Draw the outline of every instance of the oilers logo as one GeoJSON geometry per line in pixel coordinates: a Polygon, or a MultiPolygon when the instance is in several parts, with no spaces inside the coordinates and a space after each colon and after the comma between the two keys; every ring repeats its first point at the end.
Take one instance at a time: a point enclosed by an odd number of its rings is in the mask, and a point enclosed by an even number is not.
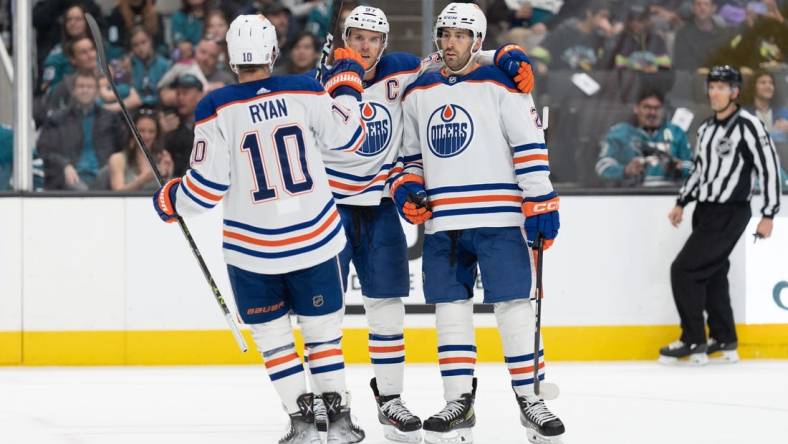
{"type": "Polygon", "coordinates": [[[429,118],[427,131],[428,143],[429,147],[433,154],[439,157],[449,157],[457,155],[467,148],[473,138],[474,130],[473,122],[468,112],[463,108],[458,105],[449,104],[436,109],[429,118]]]}
{"type": "Polygon", "coordinates": [[[367,130],[367,135],[362,147],[356,153],[363,156],[373,156],[378,154],[385,150],[389,144],[392,136],[392,121],[391,116],[387,108],[380,104],[375,102],[366,102],[361,105],[360,111],[367,130]]]}

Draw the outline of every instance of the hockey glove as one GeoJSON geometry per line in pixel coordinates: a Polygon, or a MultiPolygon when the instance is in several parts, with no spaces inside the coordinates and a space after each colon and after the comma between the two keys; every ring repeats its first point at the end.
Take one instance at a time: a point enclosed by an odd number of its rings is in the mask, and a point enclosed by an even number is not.
{"type": "Polygon", "coordinates": [[[334,64],[325,76],[326,81],[325,86],[326,91],[333,97],[344,94],[353,96],[360,101],[363,90],[362,80],[365,73],[365,63],[361,56],[355,51],[349,48],[338,48],[334,50],[334,64]]]}
{"type": "Polygon", "coordinates": [[[178,217],[175,207],[176,193],[181,181],[180,177],[169,180],[153,194],[153,201],[154,207],[158,215],[164,222],[171,223],[176,221],[178,217]]]}
{"type": "Polygon", "coordinates": [[[496,66],[506,73],[514,81],[517,86],[518,90],[524,93],[530,93],[533,89],[535,81],[530,59],[526,55],[524,49],[518,45],[512,44],[501,46],[495,53],[494,58],[496,66]]]}
{"type": "Polygon", "coordinates": [[[406,174],[395,180],[392,186],[392,195],[396,203],[397,209],[401,216],[410,223],[416,225],[421,224],[432,217],[431,207],[428,201],[422,178],[413,174],[406,174]]]}
{"type": "Polygon", "coordinates": [[[547,250],[552,244],[557,235],[560,226],[559,213],[559,198],[554,191],[549,194],[537,197],[529,197],[525,198],[521,208],[525,216],[524,229],[525,229],[529,247],[533,246],[533,242],[540,233],[544,240],[544,249],[547,250]]]}

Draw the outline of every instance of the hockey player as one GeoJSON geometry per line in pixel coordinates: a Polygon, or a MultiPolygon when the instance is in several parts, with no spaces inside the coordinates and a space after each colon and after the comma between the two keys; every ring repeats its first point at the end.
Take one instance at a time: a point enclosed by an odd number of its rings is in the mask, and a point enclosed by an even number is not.
{"type": "MultiPolygon", "coordinates": [[[[486,33],[486,17],[475,4],[451,3],[441,13],[436,21],[434,39],[444,62],[443,70],[423,74],[403,92],[404,119],[403,170],[392,183],[392,194],[398,207],[412,224],[426,223],[422,267],[426,302],[436,304],[439,364],[444,386],[445,408],[424,421],[424,438],[427,443],[468,443],[473,441],[476,350],[473,325],[473,290],[478,266],[485,289],[484,302],[493,304],[505,356],[523,425],[531,442],[559,442],[565,426],[533,391],[533,353],[543,356],[543,349],[533,350],[534,314],[529,301],[532,269],[528,245],[539,236],[549,248],[559,229],[558,199],[549,179],[549,168],[541,124],[531,96],[519,92],[511,80],[495,66],[479,66],[477,57],[486,33]]],[[[507,50],[502,47],[495,58],[507,50]]]]}
{"type": "Polygon", "coordinates": [[[190,169],[183,177],[170,180],[154,194],[154,205],[161,218],[168,222],[205,212],[224,199],[223,249],[239,315],[249,325],[272,382],[290,416],[290,428],[279,444],[319,444],[320,438],[314,423],[313,402],[315,394],[323,395],[329,422],[327,441],[332,444],[351,443],[362,441],[365,432],[352,422],[345,382],[343,354],[340,346],[343,292],[338,256],[347,242],[328,183],[320,151],[351,153],[362,145],[366,133],[358,112],[363,71],[362,59],[350,49],[335,50],[335,65],[327,75],[326,89],[314,80],[304,76],[271,77],[271,70],[278,54],[277,39],[273,25],[261,15],[243,15],[233,21],[226,36],[230,62],[241,83],[213,91],[198,103],[195,118],[195,137],[190,169]],[[302,364],[295,349],[289,316],[291,310],[296,314],[303,333],[314,392],[308,394],[302,364]]]}
{"type": "MultiPolygon", "coordinates": [[[[349,241],[340,256],[345,280],[349,272],[349,265],[352,260],[358,273],[369,327],[369,351],[375,375],[370,384],[378,406],[378,417],[387,439],[403,442],[421,442],[421,420],[410,412],[401,401],[405,356],[403,330],[405,309],[402,298],[408,296],[410,287],[406,240],[395,206],[389,196],[389,178],[398,172],[394,168],[402,141],[402,93],[422,72],[436,64],[432,58],[421,61],[418,57],[404,53],[384,53],[388,41],[389,25],[384,11],[373,7],[361,6],[354,9],[346,19],[342,35],[345,46],[357,51],[368,64],[364,76],[361,112],[368,134],[363,146],[352,156],[330,152],[324,155],[330,183],[339,208],[349,241]]],[[[511,46],[499,62],[525,91],[533,88],[533,75],[527,58],[521,48],[511,46]]],[[[489,51],[487,63],[492,63],[494,51],[489,51]]]]}

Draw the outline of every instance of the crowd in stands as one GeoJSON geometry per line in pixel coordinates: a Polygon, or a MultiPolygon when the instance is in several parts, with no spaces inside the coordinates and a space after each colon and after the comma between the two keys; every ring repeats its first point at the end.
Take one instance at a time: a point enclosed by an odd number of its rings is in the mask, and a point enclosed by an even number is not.
{"type": "MultiPolygon", "coordinates": [[[[687,174],[697,125],[711,114],[705,102],[704,76],[712,64],[730,64],[742,68],[746,84],[740,102],[763,120],[779,148],[784,166],[788,160],[788,22],[788,0],[476,0],[488,17],[487,49],[510,41],[525,46],[537,73],[535,96],[539,106],[550,106],[549,141],[554,182],[568,186],[620,187],[677,186],[687,174]]],[[[104,34],[112,76],[126,107],[132,112],[164,175],[180,175],[187,169],[193,134],[192,123],[195,104],[209,91],[237,81],[229,66],[224,35],[232,18],[243,13],[263,13],[276,26],[281,52],[273,74],[305,74],[314,68],[332,13],[329,0],[180,0],[180,8],[163,14],[156,0],[120,0],[105,14],[95,0],[40,0],[32,6],[37,60],[34,118],[38,132],[37,153],[44,162],[46,190],[147,190],[153,186],[152,172],[138,152],[119,115],[120,107],[97,66],[97,54],[83,15],[88,12],[95,16],[104,34]]],[[[5,166],[7,154],[0,150],[0,190],[8,189],[5,166]]],[[[396,17],[396,1],[367,0],[396,17]]],[[[0,32],[9,29],[8,14],[0,15],[0,32]]],[[[346,0],[342,12],[348,13],[359,2],[346,0]]]]}

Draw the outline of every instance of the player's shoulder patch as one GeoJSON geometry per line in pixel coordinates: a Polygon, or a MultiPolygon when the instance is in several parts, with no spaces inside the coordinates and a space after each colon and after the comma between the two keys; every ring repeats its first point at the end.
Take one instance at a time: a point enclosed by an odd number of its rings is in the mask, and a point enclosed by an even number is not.
{"type": "Polygon", "coordinates": [[[318,82],[314,76],[310,76],[306,74],[300,74],[296,75],[288,75],[273,77],[266,80],[266,87],[272,92],[285,92],[289,91],[300,92],[306,91],[313,92],[320,92],[324,91],[324,87],[318,82]]]}
{"type": "Polygon", "coordinates": [[[493,65],[485,65],[487,66],[482,66],[472,72],[463,78],[464,81],[488,82],[491,83],[496,84],[501,87],[512,91],[513,92],[518,92],[517,88],[513,80],[497,67],[493,65]]]}
{"type": "Polygon", "coordinates": [[[200,100],[197,105],[195,109],[195,123],[199,123],[215,115],[216,113],[215,96],[222,90],[220,89],[209,93],[200,100]]]}
{"type": "Polygon", "coordinates": [[[412,71],[420,69],[421,63],[419,58],[411,54],[403,52],[394,52],[392,53],[387,53],[382,57],[377,66],[378,71],[375,76],[378,78],[383,78],[403,72],[412,71]]]}

